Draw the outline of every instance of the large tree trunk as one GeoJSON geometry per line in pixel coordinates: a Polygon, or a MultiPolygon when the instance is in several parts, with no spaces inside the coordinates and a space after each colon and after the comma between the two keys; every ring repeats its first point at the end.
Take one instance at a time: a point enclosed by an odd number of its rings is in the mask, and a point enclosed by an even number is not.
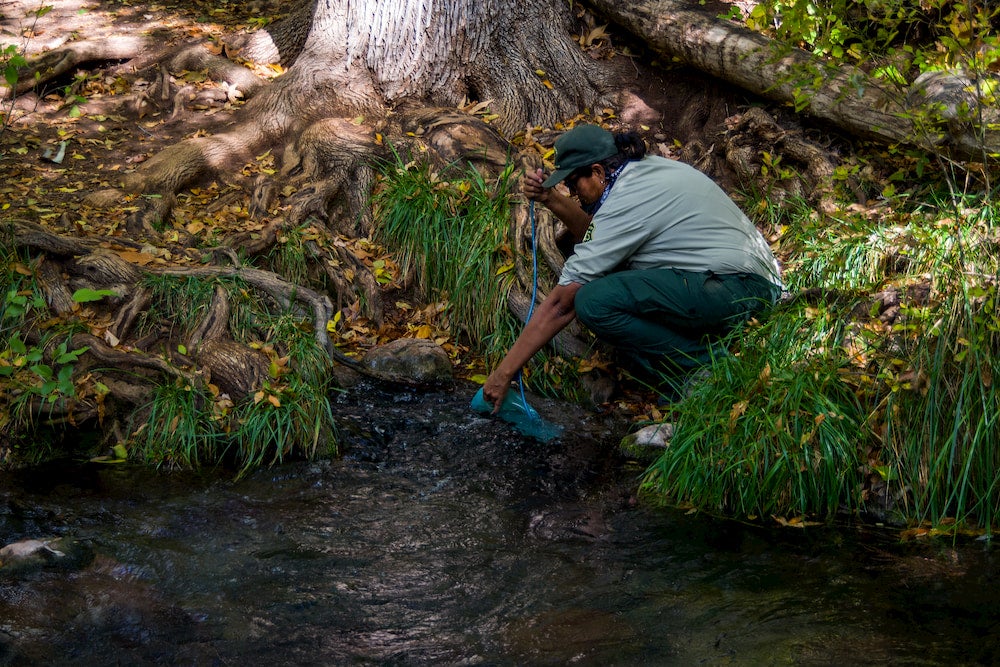
{"type": "MultiPolygon", "coordinates": [[[[244,162],[253,151],[296,135],[308,124],[333,116],[363,113],[377,117],[399,104],[414,102],[452,108],[467,100],[486,104],[496,115],[493,124],[509,134],[530,125],[550,126],[581,111],[611,102],[612,82],[606,69],[584,55],[569,35],[569,17],[563,6],[544,0],[401,0],[397,2],[335,0],[316,4],[308,36],[291,69],[245,107],[240,125],[227,133],[179,145],[158,155],[124,183],[129,191],[176,191],[204,174],[244,162]]],[[[309,13],[296,11],[292,18],[302,21],[309,13]]]]}
{"type": "Polygon", "coordinates": [[[807,99],[803,111],[858,136],[890,143],[907,143],[936,148],[950,148],[967,157],[1000,152],[1000,130],[996,130],[996,109],[979,109],[972,80],[960,73],[919,78],[907,89],[892,88],[889,83],[875,79],[861,69],[841,64],[834,68],[800,49],[780,48],[766,37],[693,8],[686,0],[639,0],[625,3],[617,0],[588,0],[589,4],[612,21],[625,27],[659,54],[678,59],[713,76],[735,84],[752,93],[784,103],[807,99]],[[961,114],[962,103],[976,112],[961,114]],[[822,84],[812,86],[818,74],[822,84]]]}

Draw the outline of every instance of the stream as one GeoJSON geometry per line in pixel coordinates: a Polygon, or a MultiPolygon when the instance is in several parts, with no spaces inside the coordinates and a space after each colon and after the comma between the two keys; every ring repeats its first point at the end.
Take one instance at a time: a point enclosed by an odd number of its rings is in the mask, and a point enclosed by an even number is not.
{"type": "Polygon", "coordinates": [[[453,390],[387,393],[373,387],[346,395],[336,404],[344,451],[338,460],[284,463],[237,481],[222,471],[196,473],[147,470],[140,466],[70,462],[0,475],[0,546],[24,539],[64,535],[88,545],[94,558],[76,568],[43,567],[13,575],[0,572],[0,665],[565,665],[849,665],[853,664],[966,665],[1000,663],[1000,580],[997,555],[986,542],[901,542],[893,531],[844,524],[800,529],[755,526],[636,503],[632,493],[642,467],[621,457],[615,447],[624,427],[605,417],[542,401],[533,405],[573,433],[544,444],[520,437],[506,424],[468,409],[473,389],[461,384],[453,390]]]}

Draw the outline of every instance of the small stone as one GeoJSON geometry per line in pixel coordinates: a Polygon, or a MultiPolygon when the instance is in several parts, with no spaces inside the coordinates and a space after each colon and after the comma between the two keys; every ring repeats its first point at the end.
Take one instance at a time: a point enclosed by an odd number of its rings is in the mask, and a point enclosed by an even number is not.
{"type": "Polygon", "coordinates": [[[399,339],[372,349],[364,356],[362,363],[372,373],[383,380],[416,386],[448,384],[452,382],[454,378],[452,365],[447,353],[440,345],[425,339],[399,339]]]}
{"type": "Polygon", "coordinates": [[[670,440],[674,432],[674,424],[667,422],[647,426],[624,437],[619,444],[619,449],[627,455],[642,459],[653,458],[669,446],[670,440]]]}

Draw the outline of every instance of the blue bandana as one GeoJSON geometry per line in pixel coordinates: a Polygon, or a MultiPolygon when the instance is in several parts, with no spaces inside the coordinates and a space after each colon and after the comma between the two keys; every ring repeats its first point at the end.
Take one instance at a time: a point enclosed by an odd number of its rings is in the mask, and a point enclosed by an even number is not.
{"type": "MultiPolygon", "coordinates": [[[[605,187],[599,199],[588,205],[580,205],[587,214],[593,216],[603,204],[609,195],[614,184],[628,162],[621,165],[607,177],[605,187]]],[[[583,242],[589,240],[591,236],[593,227],[592,222],[584,236],[583,242]]]]}

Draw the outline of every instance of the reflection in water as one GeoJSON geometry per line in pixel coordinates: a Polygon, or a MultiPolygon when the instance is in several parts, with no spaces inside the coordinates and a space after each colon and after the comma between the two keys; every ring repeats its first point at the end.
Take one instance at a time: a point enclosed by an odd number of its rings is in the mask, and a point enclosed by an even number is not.
{"type": "Polygon", "coordinates": [[[1000,658],[996,559],[988,549],[894,546],[889,536],[848,529],[763,530],[681,513],[633,507],[628,494],[639,470],[616,457],[617,424],[559,409],[575,435],[544,444],[519,439],[508,426],[469,411],[467,391],[382,396],[375,390],[338,406],[347,445],[343,460],[289,464],[236,483],[223,476],[151,472],[129,467],[64,467],[0,476],[0,545],[23,538],[65,535],[88,541],[98,556],[78,571],[39,570],[14,577],[0,573],[0,664],[140,664],[150,662],[205,664],[593,664],[647,665],[731,664],[988,663],[1000,658]]]}

